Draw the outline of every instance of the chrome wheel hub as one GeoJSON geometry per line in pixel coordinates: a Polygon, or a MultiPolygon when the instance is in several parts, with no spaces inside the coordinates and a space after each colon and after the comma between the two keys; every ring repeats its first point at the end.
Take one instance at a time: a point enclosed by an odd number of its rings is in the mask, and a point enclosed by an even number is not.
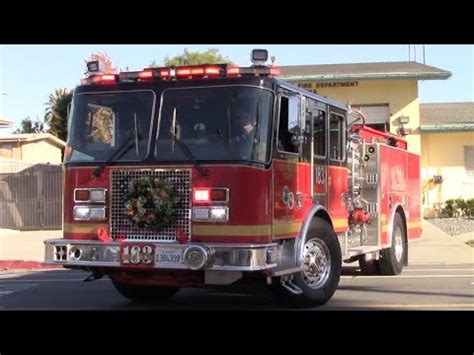
{"type": "Polygon", "coordinates": [[[400,229],[401,228],[397,228],[395,232],[394,239],[395,256],[397,261],[397,262],[401,262],[403,255],[403,248],[404,248],[403,244],[403,240],[402,233],[400,229]]]}
{"type": "Polygon", "coordinates": [[[318,288],[325,284],[329,276],[331,267],[331,259],[328,247],[321,239],[311,239],[305,244],[302,259],[303,279],[307,286],[317,289],[318,288]]]}

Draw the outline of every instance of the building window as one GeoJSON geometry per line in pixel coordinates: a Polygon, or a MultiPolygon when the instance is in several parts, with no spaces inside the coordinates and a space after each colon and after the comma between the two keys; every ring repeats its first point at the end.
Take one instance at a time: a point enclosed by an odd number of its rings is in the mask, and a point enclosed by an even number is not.
{"type": "Polygon", "coordinates": [[[353,109],[357,109],[362,111],[366,117],[366,125],[371,128],[384,132],[390,132],[390,112],[388,104],[375,104],[371,105],[352,105],[353,109]]]}
{"type": "Polygon", "coordinates": [[[13,157],[13,145],[9,143],[2,143],[4,144],[0,144],[0,157],[9,157],[7,158],[13,157]]]}
{"type": "Polygon", "coordinates": [[[464,152],[465,164],[466,174],[469,179],[474,179],[474,146],[464,146],[464,152]]]}

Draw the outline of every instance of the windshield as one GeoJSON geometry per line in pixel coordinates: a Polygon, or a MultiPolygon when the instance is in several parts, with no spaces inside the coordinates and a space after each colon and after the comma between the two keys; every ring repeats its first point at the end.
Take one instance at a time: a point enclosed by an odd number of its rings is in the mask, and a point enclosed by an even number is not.
{"type": "Polygon", "coordinates": [[[119,149],[130,141],[130,146],[116,161],[132,161],[143,160],[146,156],[147,152],[154,99],[154,94],[150,91],[141,91],[139,92],[128,92],[100,94],[80,94],[74,97],[69,126],[68,144],[71,150],[66,156],[66,162],[89,161],[105,161],[119,149]]]}
{"type": "Polygon", "coordinates": [[[270,131],[269,123],[272,114],[273,100],[273,94],[266,90],[257,88],[232,86],[234,87],[179,89],[168,90],[163,94],[163,98],[158,135],[155,150],[155,157],[161,161],[172,161],[189,159],[176,142],[182,142],[192,153],[197,160],[252,160],[266,163],[269,159],[270,131]]]}

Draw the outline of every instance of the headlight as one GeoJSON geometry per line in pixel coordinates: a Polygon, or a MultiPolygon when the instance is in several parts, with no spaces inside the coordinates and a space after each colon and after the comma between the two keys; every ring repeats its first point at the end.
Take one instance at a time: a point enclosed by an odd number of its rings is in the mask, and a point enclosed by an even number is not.
{"type": "Polygon", "coordinates": [[[228,207],[220,206],[211,206],[209,207],[193,207],[192,213],[193,221],[200,221],[221,222],[227,222],[229,219],[229,211],[228,207]]]}
{"type": "Polygon", "coordinates": [[[85,205],[83,206],[76,206],[75,205],[73,214],[75,220],[103,220],[106,218],[106,214],[105,207],[101,207],[89,206],[85,205]]]}
{"type": "Polygon", "coordinates": [[[220,207],[211,207],[210,210],[210,219],[211,221],[220,222],[227,222],[228,220],[228,207],[222,207],[218,206],[220,207]]]}

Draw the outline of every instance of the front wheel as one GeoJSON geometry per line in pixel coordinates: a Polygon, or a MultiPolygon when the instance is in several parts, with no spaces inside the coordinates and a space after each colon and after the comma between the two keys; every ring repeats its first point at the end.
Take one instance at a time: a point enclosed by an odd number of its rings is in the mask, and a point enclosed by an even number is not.
{"type": "Polygon", "coordinates": [[[171,287],[147,286],[137,285],[125,283],[114,280],[112,280],[114,286],[119,293],[123,296],[133,301],[140,302],[162,302],[167,301],[173,297],[179,290],[179,288],[171,287]]]}
{"type": "Polygon", "coordinates": [[[295,274],[292,282],[302,290],[302,294],[296,294],[292,293],[282,286],[278,279],[276,280],[275,289],[275,293],[280,301],[284,301],[288,305],[296,307],[308,307],[322,305],[329,301],[335,292],[339,282],[342,266],[342,259],[340,245],[336,234],[328,222],[319,218],[314,218],[309,227],[299,260],[301,268],[301,272],[295,274]]]}

